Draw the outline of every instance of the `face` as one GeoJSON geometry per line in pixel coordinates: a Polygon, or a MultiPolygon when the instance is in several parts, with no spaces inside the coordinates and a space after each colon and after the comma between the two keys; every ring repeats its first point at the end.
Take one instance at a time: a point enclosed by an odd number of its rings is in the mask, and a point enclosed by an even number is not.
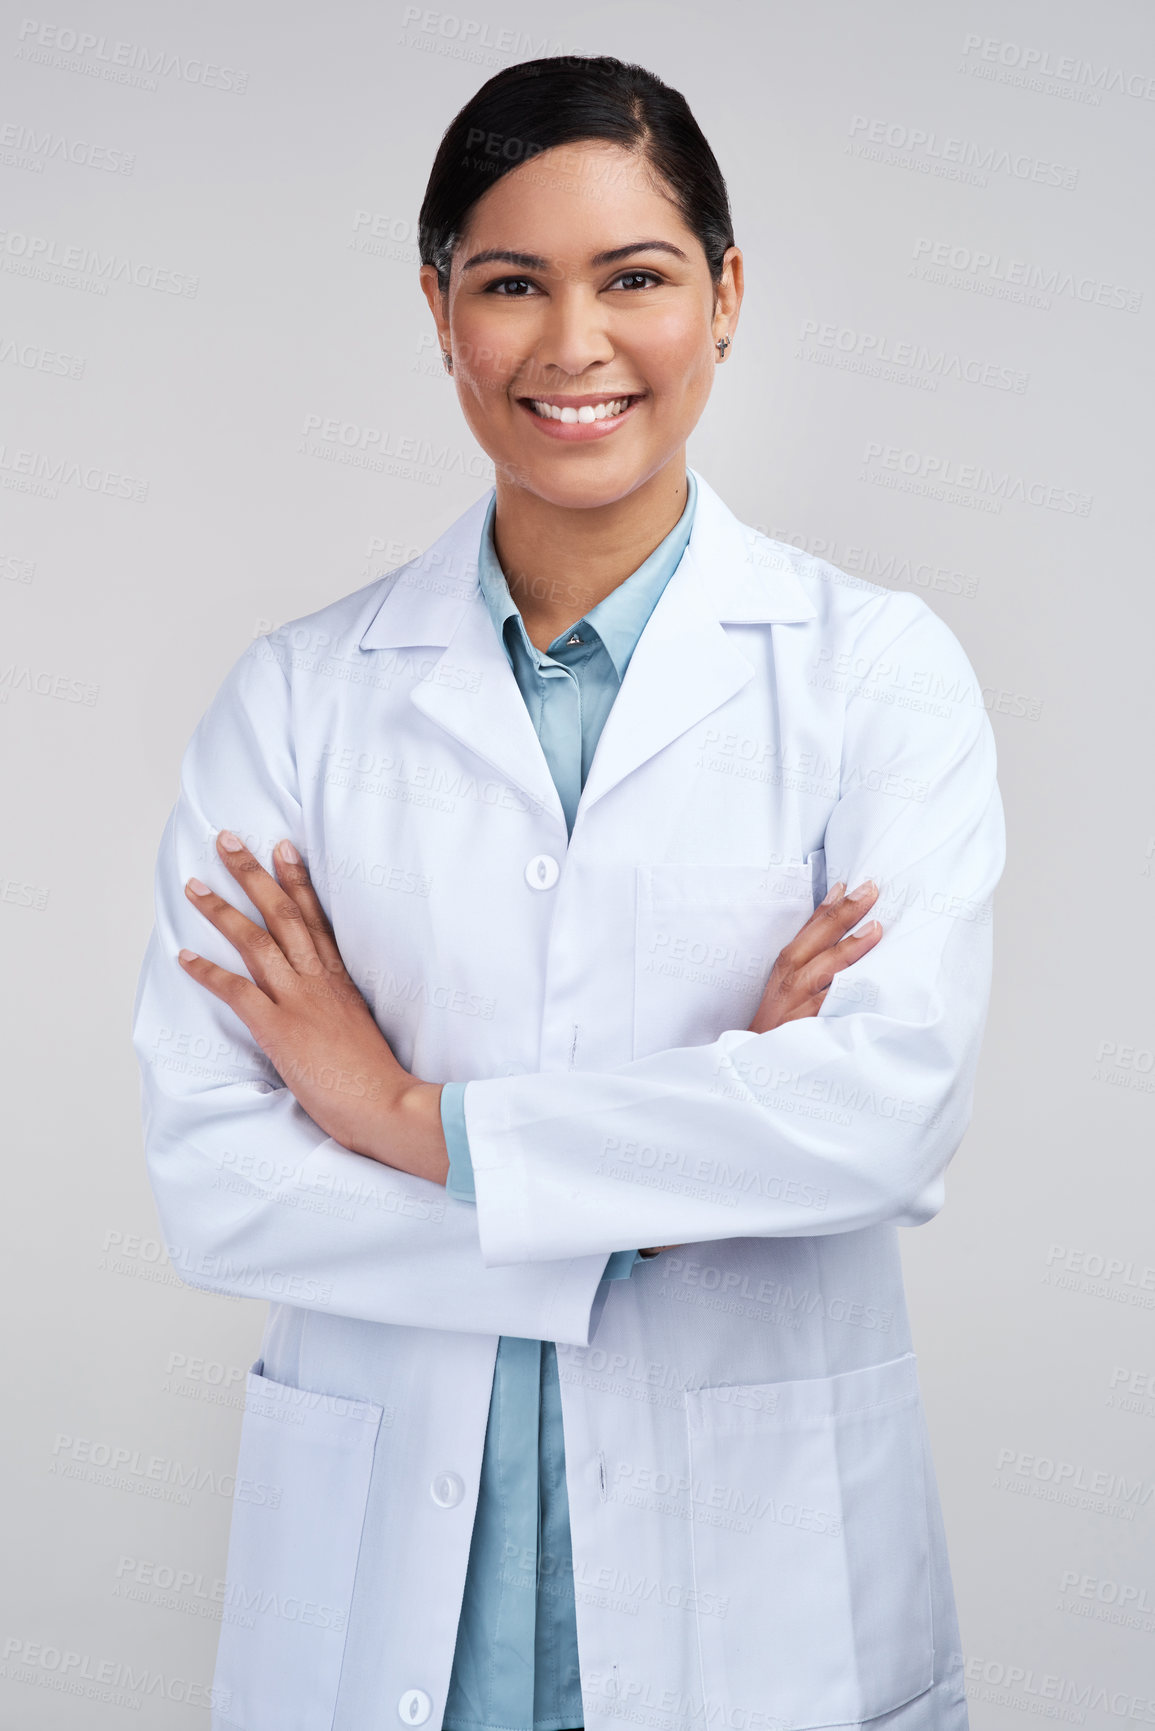
{"type": "Polygon", "coordinates": [[[717,339],[735,331],[742,292],[741,253],[731,247],[716,295],[701,243],[641,158],[599,140],[544,151],[504,176],[477,202],[454,255],[448,293],[442,297],[432,266],[422,266],[421,281],[438,326],[440,346],[453,354],[453,379],[467,423],[497,469],[499,484],[520,487],[560,507],[580,508],[613,503],[682,458],[686,439],[705,408],[718,362],[717,339]]]}

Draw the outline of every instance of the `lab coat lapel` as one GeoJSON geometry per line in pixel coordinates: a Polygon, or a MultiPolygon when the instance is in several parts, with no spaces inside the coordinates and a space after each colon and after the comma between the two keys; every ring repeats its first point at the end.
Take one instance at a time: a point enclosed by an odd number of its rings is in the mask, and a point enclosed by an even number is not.
{"type": "MultiPolygon", "coordinates": [[[[693,529],[681,563],[665,587],[641,635],[604,728],[580,800],[579,815],[682,733],[723,704],[753,676],[754,667],[722,626],[727,623],[789,623],[812,619],[816,612],[794,571],[795,556],[741,523],[695,470],[698,493],[693,529]]],[[[362,650],[437,645],[445,652],[413,689],[410,699],[417,709],[493,767],[564,828],[564,814],[538,737],[481,593],[476,570],[481,529],[491,494],[483,496],[427,552],[400,572],[360,640],[362,650]]]]}
{"type": "Polygon", "coordinates": [[[526,795],[532,807],[553,816],[565,833],[564,812],[536,731],[483,597],[478,580],[478,552],[481,530],[491,494],[484,495],[422,555],[401,570],[359,641],[362,651],[434,646],[444,652],[412,689],[411,704],[526,795]]]}
{"type": "Polygon", "coordinates": [[[555,817],[565,834],[565,815],[542,747],[504,648],[478,585],[461,612],[459,622],[432,677],[415,685],[411,699],[417,708],[487,762],[529,797],[534,807],[555,817]]]}
{"type": "Polygon", "coordinates": [[[815,612],[785,552],[740,522],[695,470],[698,494],[693,530],[683,558],[663,591],[641,635],[604,728],[580,800],[578,822],[590,806],[659,751],[720,706],[753,677],[754,667],[721,623],[791,623],[814,618],[815,612]]]}

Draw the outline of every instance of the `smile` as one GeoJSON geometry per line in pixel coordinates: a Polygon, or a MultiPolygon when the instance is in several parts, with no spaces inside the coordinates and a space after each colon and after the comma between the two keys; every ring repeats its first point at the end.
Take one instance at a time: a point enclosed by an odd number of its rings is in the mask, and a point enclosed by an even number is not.
{"type": "Polygon", "coordinates": [[[628,396],[599,401],[592,405],[588,403],[576,408],[571,406],[559,407],[551,402],[529,399],[535,413],[546,418],[558,420],[566,424],[583,423],[617,417],[623,413],[633,399],[628,396]]]}
{"type": "Polygon", "coordinates": [[[557,402],[546,399],[518,398],[519,404],[532,418],[541,431],[551,436],[569,441],[603,437],[614,431],[627,420],[642,398],[639,394],[557,402]]]}

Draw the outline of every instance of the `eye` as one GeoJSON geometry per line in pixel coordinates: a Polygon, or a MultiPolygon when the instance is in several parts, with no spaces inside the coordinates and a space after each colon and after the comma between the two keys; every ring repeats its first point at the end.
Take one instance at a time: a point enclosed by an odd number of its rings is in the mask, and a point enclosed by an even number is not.
{"type": "Polygon", "coordinates": [[[627,283],[631,290],[638,288],[644,288],[652,284],[660,284],[662,279],[653,272],[641,270],[630,270],[613,279],[615,283],[627,283]]]}
{"type": "Polygon", "coordinates": [[[524,291],[533,289],[533,284],[525,277],[507,277],[488,284],[484,292],[492,294],[502,294],[504,298],[525,298],[524,291]]]}

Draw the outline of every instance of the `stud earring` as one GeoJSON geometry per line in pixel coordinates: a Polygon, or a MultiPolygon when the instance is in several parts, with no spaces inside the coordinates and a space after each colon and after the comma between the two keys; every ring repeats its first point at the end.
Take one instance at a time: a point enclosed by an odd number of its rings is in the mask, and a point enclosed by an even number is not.
{"type": "Polygon", "coordinates": [[[728,347],[730,346],[731,340],[727,335],[722,338],[717,340],[716,345],[719,351],[719,358],[724,360],[728,347]]]}
{"type": "Polygon", "coordinates": [[[446,351],[442,351],[442,358],[446,371],[451,374],[453,365],[452,356],[450,352],[446,351]]]}

